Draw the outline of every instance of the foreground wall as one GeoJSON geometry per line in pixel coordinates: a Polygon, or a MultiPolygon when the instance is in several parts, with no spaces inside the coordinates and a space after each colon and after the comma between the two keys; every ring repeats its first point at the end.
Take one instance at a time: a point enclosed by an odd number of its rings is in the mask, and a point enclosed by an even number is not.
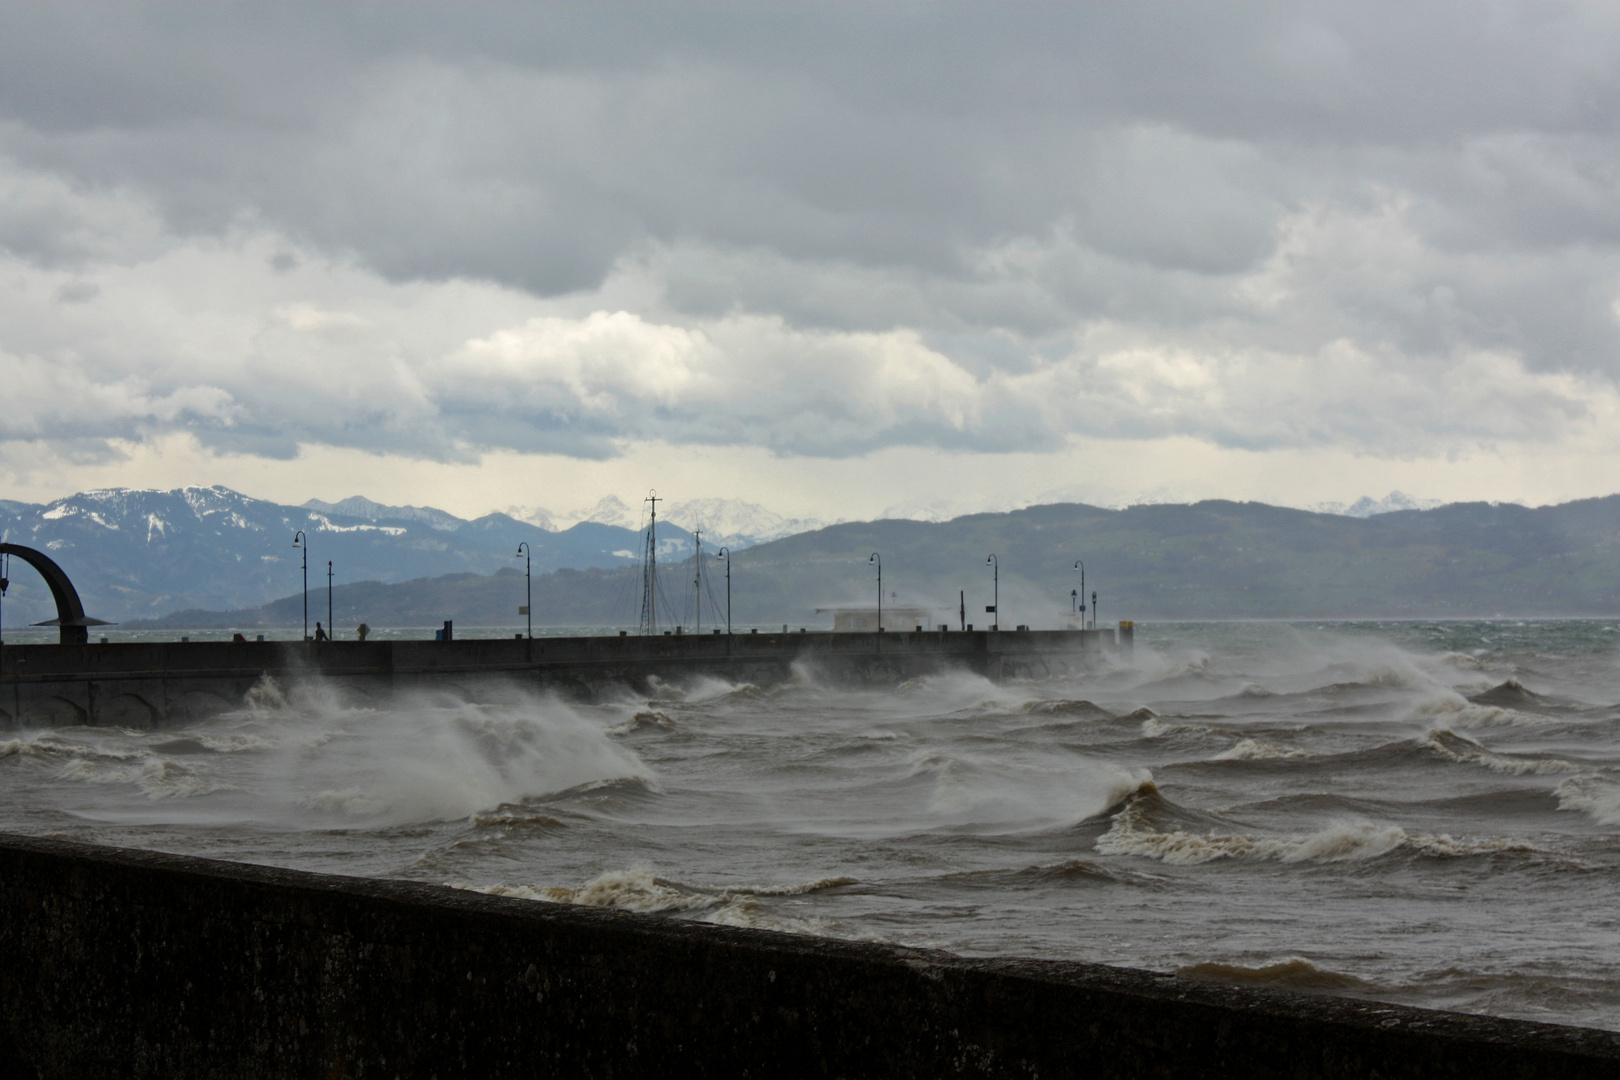
{"type": "Polygon", "coordinates": [[[1039,677],[1083,668],[1106,647],[1102,631],[948,632],[928,631],[900,633],[796,633],[375,642],[160,642],[69,645],[7,645],[0,649],[0,727],[39,727],[90,723],[145,728],[188,722],[237,706],[251,687],[267,674],[285,681],[314,676],[335,680],[362,694],[426,684],[467,687],[467,680],[496,678],[589,699],[610,685],[647,689],[655,679],[676,680],[706,675],[765,686],[791,677],[795,664],[810,663],[837,679],[890,684],[947,666],[960,666],[992,678],[1039,677]]]}
{"type": "Polygon", "coordinates": [[[851,1077],[1611,1077],[1620,1072],[1620,1035],[1222,986],[1093,965],[963,959],[899,948],[717,927],[646,916],[493,897],[419,884],[335,877],[0,835],[0,1074],[9,1077],[851,1077]]]}

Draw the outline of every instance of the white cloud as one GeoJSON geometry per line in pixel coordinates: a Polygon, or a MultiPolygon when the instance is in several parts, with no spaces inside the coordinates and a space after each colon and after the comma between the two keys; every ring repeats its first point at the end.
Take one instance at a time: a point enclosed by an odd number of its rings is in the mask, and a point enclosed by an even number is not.
{"type": "MultiPolygon", "coordinates": [[[[962,454],[1064,456],[1075,444],[1196,445],[1225,462],[1233,451],[1405,463],[1568,453],[1614,415],[1620,376],[1620,158],[1608,121],[1620,104],[1620,18],[1610,6],[1439,5],[1187,6],[1149,26],[1138,8],[741,8],[668,21],[609,17],[592,10],[481,8],[447,27],[402,8],[380,24],[315,7],[274,19],[249,6],[202,25],[130,8],[18,13],[0,47],[0,431],[14,463],[96,462],[189,438],[213,453],[288,464],[351,451],[458,467],[509,454],[605,463],[655,445],[697,460],[709,451],[828,461],[911,451],[935,455],[946,488],[962,454]]],[[[1380,473],[1366,490],[1424,486],[1380,473]]],[[[1586,467],[1595,485],[1614,470],[1607,457],[1586,467]]]]}

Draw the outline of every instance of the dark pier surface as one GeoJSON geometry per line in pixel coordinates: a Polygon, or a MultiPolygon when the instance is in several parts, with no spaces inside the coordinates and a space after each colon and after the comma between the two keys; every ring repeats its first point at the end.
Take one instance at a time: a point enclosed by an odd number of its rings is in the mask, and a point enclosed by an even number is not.
{"type": "Polygon", "coordinates": [[[659,917],[498,897],[409,882],[347,878],[0,834],[0,1075],[19,1078],[94,1077],[935,1077],[1576,1078],[1620,1076],[1620,1034],[1198,982],[1173,976],[1075,963],[960,958],[936,952],[700,924],[659,917]]]}
{"type": "Polygon", "coordinates": [[[764,686],[791,678],[797,664],[838,680],[889,684],[948,667],[961,667],[994,679],[1038,677],[1084,668],[1114,643],[1111,631],[922,632],[874,633],[791,633],[357,642],[164,642],[96,644],[7,645],[0,649],[0,727],[56,726],[87,723],[146,728],[193,721],[238,706],[249,689],[267,675],[283,682],[317,676],[337,680],[357,692],[377,694],[423,684],[442,686],[498,679],[588,699],[610,685],[645,690],[656,684],[706,675],[764,686]]]}

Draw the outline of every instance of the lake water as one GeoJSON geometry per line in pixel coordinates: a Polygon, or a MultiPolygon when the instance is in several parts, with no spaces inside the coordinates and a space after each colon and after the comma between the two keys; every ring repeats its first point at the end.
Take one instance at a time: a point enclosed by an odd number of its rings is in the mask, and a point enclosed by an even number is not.
{"type": "Polygon", "coordinates": [[[0,829],[348,874],[409,878],[554,902],[601,904],[689,919],[948,949],[956,953],[1082,959],[1225,980],[1616,1029],[1620,1022],[1620,622],[1139,624],[1135,652],[1090,676],[1003,684],[952,671],[886,688],[841,688],[807,665],[792,683],[767,690],[709,680],[582,706],[504,686],[471,701],[425,692],[381,708],[354,702],[329,685],[263,686],[243,710],[180,730],[65,729],[0,733],[0,829]]]}

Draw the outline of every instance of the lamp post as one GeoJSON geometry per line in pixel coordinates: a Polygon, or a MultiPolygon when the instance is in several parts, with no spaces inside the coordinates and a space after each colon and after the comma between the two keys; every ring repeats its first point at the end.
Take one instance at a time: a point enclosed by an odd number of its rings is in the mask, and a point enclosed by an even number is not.
{"type": "Polygon", "coordinates": [[[1078,595],[1079,599],[1079,613],[1081,617],[1082,629],[1086,629],[1085,613],[1087,609],[1085,605],[1085,574],[1083,560],[1077,560],[1074,565],[1074,569],[1080,573],[1081,577],[1078,595]]]}
{"type": "Polygon", "coordinates": [[[694,530],[693,534],[694,542],[694,598],[695,602],[694,629],[695,633],[701,634],[701,606],[702,596],[701,573],[701,530],[694,530]]]}
{"type": "Polygon", "coordinates": [[[308,628],[308,593],[307,570],[307,537],[303,530],[297,530],[295,534],[293,546],[300,548],[302,552],[303,598],[303,638],[307,641],[309,637],[308,628]]]}
{"type": "Polygon", "coordinates": [[[724,559],[726,566],[726,632],[729,639],[732,633],[731,606],[731,577],[730,554],[728,547],[723,546],[716,554],[716,559],[724,559]]]}
{"type": "Polygon", "coordinates": [[[880,634],[883,630],[882,611],[882,592],[881,559],[879,553],[873,552],[869,559],[869,564],[875,563],[877,568],[877,630],[880,634]]]}
{"type": "Polygon", "coordinates": [[[1094,589],[1090,595],[1092,612],[1092,622],[1091,624],[1093,629],[1097,628],[1096,620],[1097,612],[1097,593],[1094,589]]]}
{"type": "Polygon", "coordinates": [[[992,613],[995,617],[990,629],[994,631],[999,631],[999,564],[996,554],[991,553],[987,559],[987,563],[993,566],[993,604],[986,609],[988,613],[992,613]]]}
{"type": "Polygon", "coordinates": [[[328,566],[328,611],[327,630],[328,640],[332,640],[335,632],[333,616],[333,563],[329,559],[328,566]]]}
{"type": "Polygon", "coordinates": [[[521,611],[527,618],[527,637],[532,640],[532,586],[531,582],[532,550],[527,542],[520,542],[515,557],[525,557],[526,602],[521,611]]]}

